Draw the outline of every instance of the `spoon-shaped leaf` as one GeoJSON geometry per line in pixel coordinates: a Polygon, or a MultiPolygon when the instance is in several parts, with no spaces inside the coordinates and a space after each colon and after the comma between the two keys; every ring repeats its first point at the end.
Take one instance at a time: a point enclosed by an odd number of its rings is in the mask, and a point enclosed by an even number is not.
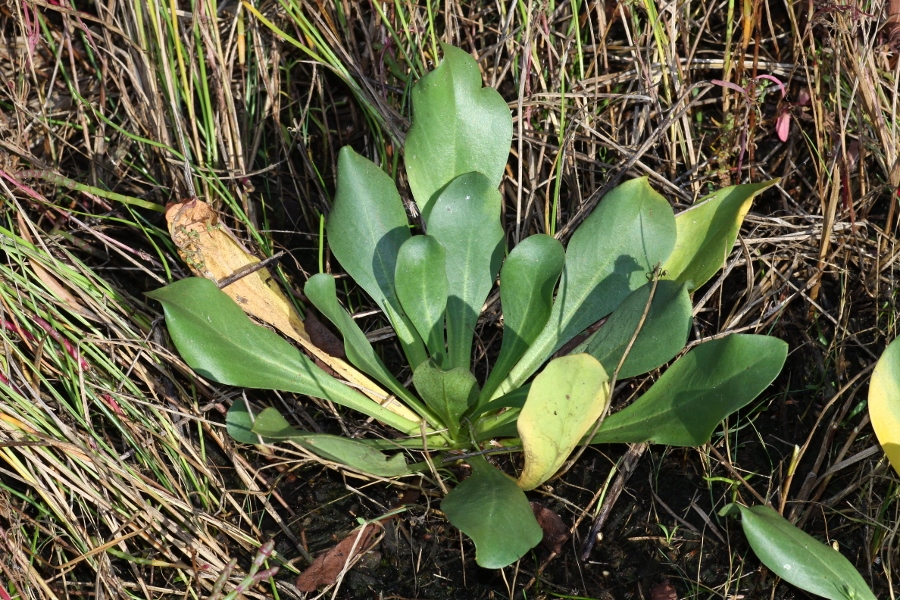
{"type": "Polygon", "coordinates": [[[786,581],[806,591],[831,600],[872,600],[876,598],[858,572],[844,556],[833,548],[818,541],[790,523],[770,507],[763,505],[748,507],[733,503],[724,507],[720,512],[720,516],[740,514],[742,528],[755,554],[771,571],[786,581]]]}
{"type": "Polygon", "coordinates": [[[515,364],[535,340],[545,326],[550,315],[555,287],[565,262],[565,252],[559,241],[548,235],[538,234],[527,237],[510,252],[500,271],[500,293],[503,312],[503,336],[500,352],[481,394],[479,402],[487,401],[515,364]]]}
{"type": "Polygon", "coordinates": [[[502,568],[513,563],[541,541],[543,533],[534,516],[530,503],[521,488],[509,477],[481,457],[474,457],[468,460],[473,473],[453,489],[442,501],[441,508],[451,523],[472,539],[476,547],[476,561],[479,566],[493,569],[502,568]]]}
{"type": "Polygon", "coordinates": [[[421,336],[425,341],[431,356],[440,364],[445,353],[444,319],[448,298],[448,284],[445,253],[443,246],[432,236],[413,236],[401,246],[398,256],[396,270],[396,288],[401,305],[421,336]]]}
{"type": "Polygon", "coordinates": [[[384,364],[357,323],[338,302],[334,276],[320,272],[309,279],[304,288],[304,293],[316,308],[340,331],[344,341],[345,354],[352,364],[374,378],[396,395],[432,424],[440,423],[435,417],[420,401],[398,382],[384,364]]]}
{"type": "Polygon", "coordinates": [[[417,390],[430,409],[436,413],[443,423],[449,430],[452,438],[457,439],[460,428],[460,416],[472,406],[477,398],[479,389],[475,377],[468,370],[457,368],[445,371],[433,366],[429,361],[418,366],[413,375],[413,382],[417,390]]]}
{"type": "Polygon", "coordinates": [[[345,147],[339,152],[337,186],[333,206],[327,220],[327,236],[329,247],[346,271],[372,298],[384,311],[394,328],[410,364],[414,367],[427,358],[421,339],[403,312],[396,296],[395,281],[396,260],[400,246],[410,238],[409,224],[402,201],[391,178],[372,162],[354,152],[351,147],[345,147]]]}
{"type": "Polygon", "coordinates": [[[665,277],[683,283],[689,282],[690,290],[697,289],[719,271],[733,248],[739,228],[755,196],[777,183],[776,179],[765,182],[740,185],[723,188],[709,195],[694,207],[676,216],[677,238],[675,248],[662,268],[665,277]]]}
{"type": "Polygon", "coordinates": [[[446,366],[469,369],[475,328],[484,302],[492,287],[499,271],[503,256],[503,229],[500,222],[500,195],[495,186],[480,173],[471,172],[454,179],[440,194],[427,221],[428,234],[440,242],[446,253],[446,271],[449,289],[446,313],[448,356],[446,366]]]}
{"type": "Polygon", "coordinates": [[[512,137],[512,121],[509,107],[497,91],[491,88],[482,88],[481,74],[477,64],[465,51],[443,44],[444,59],[436,69],[423,77],[414,87],[412,93],[413,121],[405,141],[404,155],[410,187],[426,222],[440,191],[458,176],[474,171],[482,173],[487,179],[487,187],[495,189],[499,186],[507,163],[512,137]]]}
{"type": "Polygon", "coordinates": [[[326,399],[362,412],[411,435],[419,434],[419,423],[398,415],[333,378],[273,331],[254,324],[232,299],[205,278],[188,278],[146,294],[162,303],[170,336],[183,359],[200,375],[224,384],[242,387],[288,391],[326,399]]]}
{"type": "Polygon", "coordinates": [[[267,441],[291,440],[313,453],[327,460],[343,464],[365,473],[383,477],[393,477],[406,474],[410,472],[402,454],[397,454],[390,457],[360,441],[332,435],[303,432],[292,427],[276,408],[266,408],[254,419],[252,431],[267,441]]]}
{"type": "Polygon", "coordinates": [[[871,377],[868,398],[868,407],[873,428],[877,437],[894,469],[900,474],[900,342],[894,341],[889,345],[878,361],[871,377]]]}
{"type": "MultiPolygon", "coordinates": [[[[646,317],[618,374],[619,380],[645,373],[662,365],[679,353],[687,342],[692,320],[692,307],[686,286],[670,281],[659,281],[646,317]]],[[[644,315],[653,285],[652,281],[632,292],[616,309],[598,331],[572,352],[586,352],[599,360],[608,373],[612,373],[617,367],[644,315]]]]}
{"type": "Polygon", "coordinates": [[[517,483],[522,489],[531,490],[554,475],[599,418],[606,406],[609,394],[608,377],[599,361],[587,354],[576,354],[555,359],[533,380],[526,402],[518,417],[517,428],[522,442],[525,459],[525,465],[517,483]]]}
{"type": "Polygon", "coordinates": [[[786,358],[788,346],[785,342],[771,336],[734,334],[698,345],[674,363],[646,393],[626,408],[606,418],[591,443],[637,443],[646,442],[676,446],[698,446],[706,443],[716,426],[727,416],[749,403],[773,381],[780,371],[786,358]]]}
{"type": "Polygon", "coordinates": [[[668,258],[675,244],[675,220],[673,212],[667,201],[650,187],[646,177],[624,182],[606,194],[598,206],[573,234],[566,250],[565,266],[551,315],[545,328],[494,395],[499,395],[519,386],[556,350],[590,325],[612,312],[631,292],[647,282],[648,275],[668,258]]]}

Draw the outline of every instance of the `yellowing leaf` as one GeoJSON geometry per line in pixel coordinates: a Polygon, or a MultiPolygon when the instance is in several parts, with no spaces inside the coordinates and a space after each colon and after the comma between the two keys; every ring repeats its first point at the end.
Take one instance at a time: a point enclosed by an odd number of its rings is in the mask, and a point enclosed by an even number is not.
{"type": "Polygon", "coordinates": [[[777,179],[764,182],[727,187],[716,191],[703,199],[694,207],[676,216],[677,234],[675,248],[661,268],[666,278],[682,283],[690,282],[689,290],[693,291],[701,286],[720,270],[733,247],[741,224],[752,203],[754,197],[766,189],[778,183],[777,179]]]}
{"type": "Polygon", "coordinates": [[[525,458],[525,467],[517,483],[524,490],[533,489],[554,475],[601,415],[608,401],[608,377],[600,362],[588,354],[576,354],[555,359],[535,378],[517,422],[518,433],[522,441],[525,458]]]}
{"type": "Polygon", "coordinates": [[[872,425],[878,439],[895,471],[900,475],[900,342],[894,340],[887,348],[876,364],[870,383],[868,398],[868,406],[872,425]]]}
{"type": "MultiPolygon", "coordinates": [[[[229,296],[249,315],[267,323],[302,346],[309,353],[330,367],[342,378],[354,384],[365,394],[396,414],[412,421],[420,420],[416,414],[393,398],[374,382],[347,363],[326,353],[312,343],[305,330],[303,322],[268,270],[263,268],[236,280],[221,290],[229,296]]],[[[219,221],[216,214],[209,205],[199,200],[172,205],[167,209],[166,216],[171,237],[184,261],[196,275],[209,279],[218,284],[222,280],[247,269],[260,261],[242,245],[227,226],[219,221]]]]}
{"type": "MultiPolygon", "coordinates": [[[[212,280],[216,283],[259,262],[237,239],[226,225],[220,222],[216,214],[209,205],[199,200],[192,200],[187,202],[172,205],[167,209],[166,216],[171,237],[178,248],[180,256],[196,275],[212,280]]],[[[248,314],[268,323],[289,337],[299,342],[309,340],[301,320],[267,269],[259,269],[222,289],[248,314]]]]}

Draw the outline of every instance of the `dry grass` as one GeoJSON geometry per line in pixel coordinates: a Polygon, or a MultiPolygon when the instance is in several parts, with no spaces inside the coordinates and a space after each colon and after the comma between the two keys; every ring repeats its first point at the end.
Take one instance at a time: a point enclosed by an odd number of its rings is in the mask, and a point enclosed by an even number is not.
{"type": "MultiPolygon", "coordinates": [[[[622,541],[599,549],[578,575],[573,556],[539,576],[533,561],[499,580],[464,579],[467,598],[531,586],[528,597],[647,597],[649,580],[668,575],[682,598],[805,597],[759,570],[733,526],[714,515],[733,496],[753,503],[751,489],[821,539],[836,540],[881,597],[894,599],[900,590],[898,481],[876,446],[863,405],[870,369],[887,341],[895,337],[896,202],[900,187],[897,54],[887,45],[889,8],[884,4],[783,3],[523,2],[364,3],[262,2],[251,13],[237,2],[63,2],[17,0],[0,7],[0,183],[2,194],[0,289],[0,598],[139,597],[207,597],[229,559],[248,569],[254,550],[272,534],[279,539],[273,564],[306,565],[303,517],[278,485],[302,460],[234,445],[223,431],[221,413],[235,392],[202,381],[173,356],[144,292],[186,275],[155,207],[195,195],[207,199],[261,256],[288,249],[282,276],[297,283],[316,264],[320,215],[327,214],[338,149],[348,143],[403,178],[399,150],[408,121],[410,85],[433,64],[439,41],[461,46],[478,58],[485,77],[511,104],[515,130],[511,161],[502,189],[510,245],[528,233],[550,232],[564,239],[618,180],[643,174],[680,209],[721,185],[781,177],[777,190],[757,202],[722,276],[697,294],[696,338],[727,331],[775,333],[791,343],[789,365],[767,399],[728,421],[709,446],[691,455],[654,451],[642,460],[652,475],[644,500],[621,498],[604,536],[622,541]],[[631,560],[644,560],[647,547],[661,570],[644,576],[613,567],[612,547],[626,547],[631,560]],[[673,492],[664,475],[678,469],[698,475],[673,492]],[[776,118],[787,110],[793,119],[786,143],[775,136],[776,118]],[[784,98],[762,74],[776,76],[787,88],[784,98]],[[43,179],[16,175],[37,168],[43,179]]],[[[596,479],[586,489],[574,473],[556,486],[552,496],[570,522],[595,510],[596,479]]],[[[418,560],[399,565],[400,577],[426,579],[437,568],[418,560]]],[[[249,595],[293,597],[289,577],[249,595]]],[[[447,553],[459,547],[454,533],[437,533],[447,553]]],[[[481,333],[488,352],[496,330],[489,319],[481,333]]],[[[597,450],[592,459],[606,480],[608,459],[597,450]]],[[[318,471],[300,470],[298,476],[316,486],[318,471]]],[[[242,581],[235,571],[225,591],[242,581]]]]}

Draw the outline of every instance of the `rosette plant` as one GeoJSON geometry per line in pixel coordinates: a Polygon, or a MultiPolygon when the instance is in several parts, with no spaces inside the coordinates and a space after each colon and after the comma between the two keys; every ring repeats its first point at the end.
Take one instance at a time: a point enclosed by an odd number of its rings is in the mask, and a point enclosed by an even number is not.
{"type": "Polygon", "coordinates": [[[247,443],[293,441],[327,461],[376,476],[395,477],[419,473],[439,479],[449,491],[440,506],[447,518],[474,541],[478,565],[495,568],[510,565],[543,538],[525,493],[556,475],[578,445],[647,442],[690,447],[706,443],[720,420],[753,400],[778,375],[787,354],[785,342],[762,335],[730,335],[696,344],[684,354],[692,324],[691,293],[722,267],[753,197],[774,182],[724,188],[676,216],[669,203],[651,188],[646,178],[628,181],[611,190],[573,233],[566,247],[550,235],[534,233],[507,250],[498,188],[506,168],[513,125],[508,105],[495,90],[483,87],[476,62],[461,50],[445,45],[442,64],[419,81],[412,92],[413,120],[403,148],[406,174],[421,220],[411,220],[393,179],[380,167],[347,146],[340,151],[334,202],[327,220],[327,243],[345,272],[365,291],[393,328],[412,377],[412,387],[404,386],[339,300],[333,275],[316,273],[305,283],[305,295],[342,335],[346,357],[358,374],[350,385],[323,370],[276,333],[254,323],[211,281],[200,278],[182,280],[150,294],[163,304],[170,336],[186,362],[203,376],[228,385],[283,390],[325,399],[374,419],[397,431],[393,438],[353,439],[298,430],[273,407],[256,412],[242,401],[235,402],[228,415],[229,433],[247,443]],[[472,373],[473,343],[485,301],[499,285],[503,341],[484,382],[472,373]],[[676,358],[639,399],[606,417],[611,382],[656,371],[676,358]],[[486,458],[492,449],[522,449],[520,472],[507,474],[486,458]],[[458,459],[471,465],[471,476],[459,482],[445,466],[458,459]],[[604,318],[602,326],[577,344],[568,343],[604,318]],[[563,348],[575,345],[567,354],[553,358],[563,348]]]}

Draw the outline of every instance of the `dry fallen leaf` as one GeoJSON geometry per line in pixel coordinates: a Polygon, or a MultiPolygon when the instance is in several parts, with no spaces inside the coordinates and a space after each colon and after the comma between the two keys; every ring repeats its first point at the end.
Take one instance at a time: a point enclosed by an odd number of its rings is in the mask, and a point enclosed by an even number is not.
{"type": "Polygon", "coordinates": [[[336,583],[342,572],[351,567],[354,560],[372,547],[371,541],[375,534],[381,526],[375,523],[369,523],[363,527],[355,530],[328,551],[316,558],[310,566],[296,579],[296,587],[303,592],[314,592],[320,587],[336,583]]]}
{"type": "Polygon", "coordinates": [[[542,543],[548,550],[557,555],[561,553],[563,544],[570,538],[569,530],[557,513],[545,507],[540,502],[532,501],[531,505],[534,515],[543,531],[542,543]]]}
{"type": "MultiPolygon", "coordinates": [[[[237,239],[226,225],[220,222],[214,211],[204,201],[192,200],[187,202],[168,206],[166,214],[170,234],[179,251],[180,256],[196,275],[210,279],[216,283],[249,266],[260,262],[237,239]]],[[[294,311],[288,299],[280,289],[267,269],[259,269],[222,289],[249,314],[268,323],[286,335],[297,341],[308,340],[302,321],[294,311]]]]}
{"type": "Polygon", "coordinates": [[[668,578],[650,588],[651,600],[678,600],[678,596],[676,591],[668,578]]]}
{"type": "MultiPolygon", "coordinates": [[[[344,361],[327,353],[312,342],[299,316],[268,270],[262,267],[222,288],[246,313],[272,326],[298,343],[314,357],[362,392],[396,414],[415,422],[421,420],[416,414],[388,394],[377,384],[344,361]]],[[[208,204],[195,199],[186,202],[170,205],[166,212],[170,235],[184,261],[195,275],[209,279],[218,283],[261,262],[245,248],[226,225],[220,222],[216,214],[208,204]]]]}

